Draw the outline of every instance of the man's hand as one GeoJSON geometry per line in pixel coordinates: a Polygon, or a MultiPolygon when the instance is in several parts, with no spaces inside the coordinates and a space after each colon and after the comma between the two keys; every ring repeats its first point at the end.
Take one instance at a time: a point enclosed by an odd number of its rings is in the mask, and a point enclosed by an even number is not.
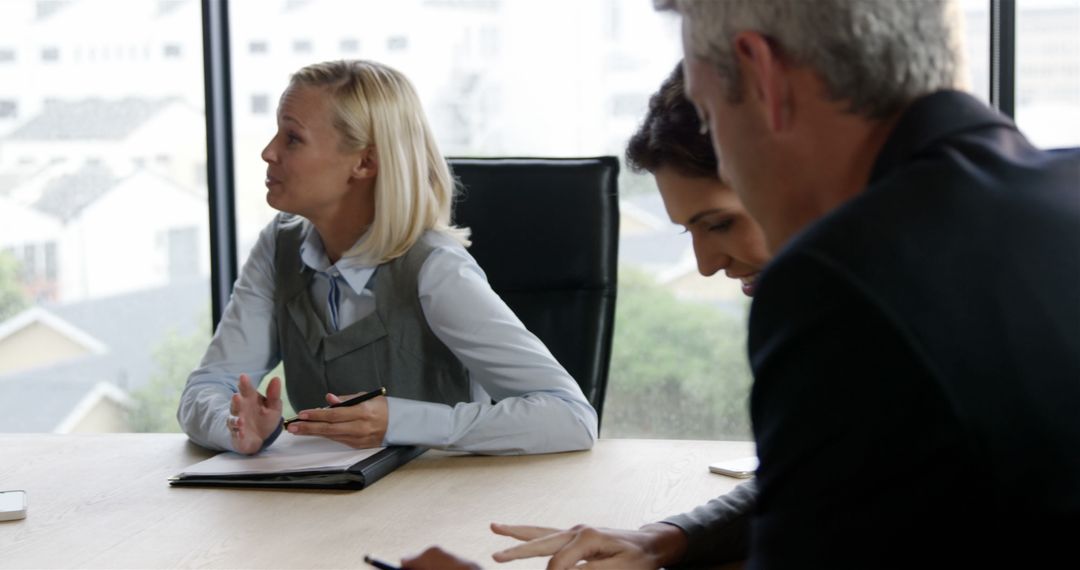
{"type": "MultiPolygon", "coordinates": [[[[319,435],[343,443],[357,449],[382,446],[388,424],[388,407],[386,398],[380,396],[357,405],[336,408],[304,410],[298,414],[299,421],[288,424],[288,431],[298,435],[319,435]]],[[[339,396],[327,393],[326,399],[329,404],[335,404],[357,395],[339,396]]]]}
{"type": "Polygon", "coordinates": [[[418,556],[403,558],[401,562],[403,570],[480,570],[480,566],[451,554],[436,546],[428,548],[418,556]]]}
{"type": "Polygon", "coordinates": [[[590,569],[656,569],[676,562],[681,559],[687,547],[687,538],[681,529],[671,525],[658,523],[647,525],[638,530],[602,529],[581,525],[565,530],[541,527],[506,525],[494,523],[491,527],[493,532],[527,542],[493,554],[493,559],[499,562],[542,556],[551,556],[547,566],[548,570],[567,570],[575,567],[582,561],[587,562],[590,569]]]}
{"type": "Polygon", "coordinates": [[[266,396],[260,395],[246,374],[241,374],[239,380],[239,392],[233,395],[230,404],[230,415],[227,420],[233,449],[239,453],[254,454],[262,448],[263,443],[277,428],[281,420],[282,404],[281,397],[281,379],[276,377],[271,380],[267,388],[266,396]]]}

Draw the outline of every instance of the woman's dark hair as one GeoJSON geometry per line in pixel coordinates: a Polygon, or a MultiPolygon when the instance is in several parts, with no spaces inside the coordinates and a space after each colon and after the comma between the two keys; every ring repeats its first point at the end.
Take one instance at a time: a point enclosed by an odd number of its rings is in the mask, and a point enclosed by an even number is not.
{"type": "Polygon", "coordinates": [[[626,151],[626,163],[633,172],[647,171],[653,173],[664,167],[673,168],[685,176],[717,178],[717,158],[708,135],[700,133],[701,122],[694,107],[685,94],[681,61],[649,101],[647,114],[642,124],[629,141],[626,151]]]}

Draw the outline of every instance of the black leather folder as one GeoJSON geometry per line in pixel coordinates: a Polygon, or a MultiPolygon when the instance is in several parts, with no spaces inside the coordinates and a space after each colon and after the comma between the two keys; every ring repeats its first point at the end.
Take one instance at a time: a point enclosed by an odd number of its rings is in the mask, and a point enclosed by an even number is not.
{"type": "Polygon", "coordinates": [[[358,490],[368,487],[379,479],[423,453],[427,448],[408,446],[390,446],[348,467],[321,470],[285,471],[217,475],[181,473],[169,479],[169,484],[173,486],[288,488],[358,490]]]}

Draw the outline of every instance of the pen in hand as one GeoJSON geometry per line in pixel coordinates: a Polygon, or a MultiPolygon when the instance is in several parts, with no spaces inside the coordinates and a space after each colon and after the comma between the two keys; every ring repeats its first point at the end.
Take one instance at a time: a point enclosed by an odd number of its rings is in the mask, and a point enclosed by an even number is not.
{"type": "MultiPolygon", "coordinates": [[[[385,396],[386,392],[385,386],[340,402],[327,406],[321,409],[326,409],[344,407],[357,405],[364,402],[379,396],[385,396]]],[[[292,423],[298,421],[305,421],[296,416],[283,420],[283,425],[286,429],[292,423]]]]}
{"type": "Polygon", "coordinates": [[[380,570],[403,570],[396,566],[383,562],[368,555],[364,555],[364,562],[380,570]]]}

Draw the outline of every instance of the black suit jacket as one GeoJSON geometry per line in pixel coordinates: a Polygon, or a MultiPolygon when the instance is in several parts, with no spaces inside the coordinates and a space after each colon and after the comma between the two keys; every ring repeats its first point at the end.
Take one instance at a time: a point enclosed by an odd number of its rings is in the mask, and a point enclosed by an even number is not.
{"type": "Polygon", "coordinates": [[[1065,556],[1065,567],[1080,567],[1080,157],[1075,153],[1047,153],[1034,148],[1007,119],[960,92],[939,92],[916,101],[906,110],[878,158],[866,190],[794,238],[762,275],[751,312],[749,348],[755,379],[750,405],[760,459],[758,507],[752,522],[751,568],[812,567],[991,566],[1065,556]]]}

